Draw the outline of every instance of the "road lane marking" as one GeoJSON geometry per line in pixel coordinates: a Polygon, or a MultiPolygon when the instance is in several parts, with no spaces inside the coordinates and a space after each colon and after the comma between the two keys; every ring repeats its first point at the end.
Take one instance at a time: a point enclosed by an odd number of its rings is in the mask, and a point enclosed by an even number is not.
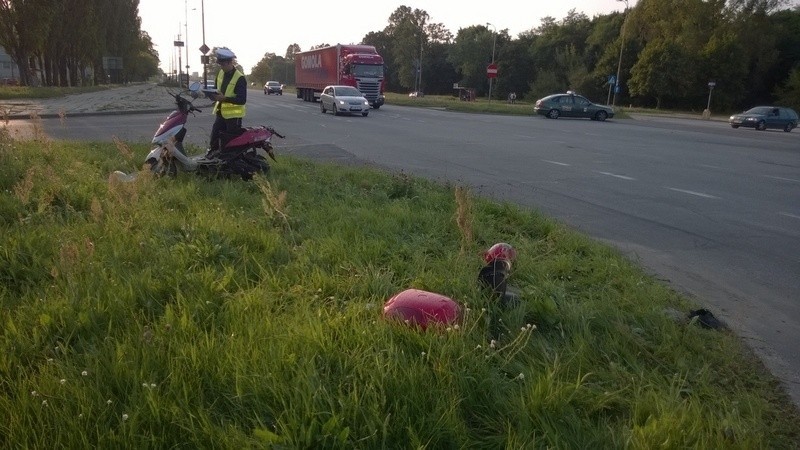
{"type": "Polygon", "coordinates": [[[560,162],[556,161],[548,160],[541,160],[544,162],[557,165],[564,166],[570,166],[570,164],[560,162]]]}
{"type": "Polygon", "coordinates": [[[672,190],[678,192],[684,193],[701,197],[708,198],[716,199],[720,197],[712,195],[694,191],[670,187],[666,187],[667,189],[672,190]]]}
{"type": "Polygon", "coordinates": [[[780,215],[796,219],[800,219],[800,215],[797,215],[789,213],[783,212],[779,212],[779,216],[780,215]]]}
{"type": "Polygon", "coordinates": [[[783,177],[777,176],[764,175],[765,177],[778,180],[784,181],[788,181],[793,182],[800,183],[800,180],[796,179],[787,178],[783,177]]]}
{"type": "Polygon", "coordinates": [[[596,173],[597,173],[618,178],[626,180],[635,181],[635,178],[627,176],[610,173],[608,172],[596,171],[596,173]]]}

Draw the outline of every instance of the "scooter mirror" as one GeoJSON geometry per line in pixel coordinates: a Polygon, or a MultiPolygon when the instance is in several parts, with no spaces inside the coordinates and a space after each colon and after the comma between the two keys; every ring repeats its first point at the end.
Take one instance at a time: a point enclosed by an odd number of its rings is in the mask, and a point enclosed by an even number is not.
{"type": "Polygon", "coordinates": [[[189,90],[193,92],[199,92],[201,87],[200,83],[198,82],[192,82],[189,86],[189,90]]]}

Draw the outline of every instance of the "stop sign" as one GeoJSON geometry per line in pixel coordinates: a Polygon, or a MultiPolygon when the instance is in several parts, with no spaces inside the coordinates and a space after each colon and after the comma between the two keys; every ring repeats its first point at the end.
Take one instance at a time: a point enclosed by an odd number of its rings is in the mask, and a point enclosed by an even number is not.
{"type": "Polygon", "coordinates": [[[487,78],[496,78],[498,73],[496,64],[493,63],[487,66],[487,78]]]}

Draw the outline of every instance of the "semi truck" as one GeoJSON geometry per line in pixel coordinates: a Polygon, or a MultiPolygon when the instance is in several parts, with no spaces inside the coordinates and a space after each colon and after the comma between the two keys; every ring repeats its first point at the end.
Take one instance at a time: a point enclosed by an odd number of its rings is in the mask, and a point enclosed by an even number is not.
{"type": "Polygon", "coordinates": [[[321,93],[327,85],[347,85],[355,87],[365,96],[372,108],[377,109],[385,103],[384,90],[385,86],[384,61],[373,45],[335,45],[297,53],[295,57],[295,81],[298,98],[311,102],[318,101],[321,93]]]}

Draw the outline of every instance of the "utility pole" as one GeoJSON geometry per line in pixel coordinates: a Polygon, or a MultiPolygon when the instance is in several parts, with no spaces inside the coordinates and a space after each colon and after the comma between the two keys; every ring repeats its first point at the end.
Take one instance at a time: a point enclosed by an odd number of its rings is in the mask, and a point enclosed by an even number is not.
{"type": "MultiPolygon", "coordinates": [[[[190,64],[189,55],[188,29],[188,0],[185,0],[185,21],[184,25],[185,31],[184,35],[185,39],[185,48],[186,64],[185,69],[186,67],[187,81],[188,81],[189,75],[190,64]]],[[[187,82],[187,87],[189,86],[187,82]]]]}
{"type": "MultiPolygon", "coordinates": [[[[201,10],[202,32],[202,39],[203,41],[202,48],[207,48],[205,38],[205,33],[204,10],[204,0],[201,0],[201,10]]],[[[203,88],[207,87],[207,61],[208,59],[206,54],[204,52],[203,63],[203,88]]]]}
{"type": "MultiPolygon", "coordinates": [[[[494,65],[495,63],[495,58],[496,38],[497,34],[496,33],[496,27],[490,23],[486,23],[487,27],[492,25],[493,31],[493,36],[492,57],[491,64],[494,65]]],[[[489,103],[492,99],[492,87],[493,77],[489,77],[489,103]]]]}
{"type": "Polygon", "coordinates": [[[625,33],[628,11],[628,0],[616,0],[619,1],[623,1],[625,5],[623,21],[621,32],[620,52],[619,56],[617,72],[616,77],[612,102],[612,106],[615,106],[617,94],[620,89],[620,79],[622,59],[625,39],[625,33]]]}

